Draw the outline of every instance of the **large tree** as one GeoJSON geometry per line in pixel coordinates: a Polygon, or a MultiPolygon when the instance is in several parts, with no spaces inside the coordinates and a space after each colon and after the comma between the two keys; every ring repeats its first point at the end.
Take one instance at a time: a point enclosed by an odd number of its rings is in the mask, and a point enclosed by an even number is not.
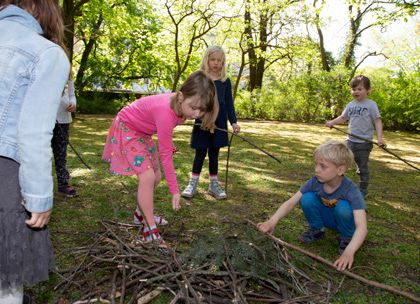
{"type": "Polygon", "coordinates": [[[158,65],[154,64],[155,56],[152,51],[158,28],[157,19],[153,12],[152,8],[146,1],[128,0],[124,1],[114,0],[91,0],[83,5],[80,14],[76,17],[75,40],[75,54],[74,59],[78,65],[78,70],[76,78],[76,88],[81,89],[88,85],[95,83],[105,86],[113,86],[118,80],[142,78],[146,78],[153,74],[158,65]]]}
{"type": "Polygon", "coordinates": [[[246,47],[246,52],[249,59],[249,84],[248,89],[252,91],[257,88],[261,89],[265,70],[271,65],[277,61],[290,56],[290,36],[287,34],[295,27],[300,11],[291,9],[293,5],[302,1],[299,0],[277,0],[273,1],[263,0],[246,0],[244,14],[244,35],[246,47]],[[287,13],[290,8],[293,14],[287,13]]]}
{"type": "Polygon", "coordinates": [[[64,43],[69,55],[70,62],[72,62],[73,54],[74,41],[75,19],[76,17],[81,15],[83,5],[90,0],[63,0],[63,19],[65,26],[65,38],[64,43]]]}
{"type": "MultiPolygon", "coordinates": [[[[416,13],[419,7],[418,2],[412,0],[408,1],[390,0],[386,1],[378,0],[369,1],[363,0],[344,0],[347,6],[348,24],[347,36],[340,57],[335,61],[343,66],[350,71],[350,77],[354,74],[357,69],[368,57],[384,55],[380,51],[374,50],[370,50],[360,58],[355,58],[355,52],[360,43],[362,35],[367,31],[373,28],[380,28],[381,31],[394,22],[408,16],[416,13]]],[[[322,64],[322,69],[329,72],[334,61],[328,52],[326,51],[327,47],[323,35],[322,26],[326,23],[320,16],[326,4],[327,0],[313,0],[313,15],[312,22],[315,26],[318,37],[319,52],[322,64]]]]}
{"type": "Polygon", "coordinates": [[[173,56],[175,67],[172,86],[172,90],[175,91],[182,76],[189,66],[193,54],[202,48],[203,40],[210,31],[215,28],[224,18],[223,12],[218,8],[216,0],[205,1],[187,0],[177,1],[179,0],[166,0],[165,3],[166,12],[171,22],[171,27],[168,29],[172,38],[173,56]]]}

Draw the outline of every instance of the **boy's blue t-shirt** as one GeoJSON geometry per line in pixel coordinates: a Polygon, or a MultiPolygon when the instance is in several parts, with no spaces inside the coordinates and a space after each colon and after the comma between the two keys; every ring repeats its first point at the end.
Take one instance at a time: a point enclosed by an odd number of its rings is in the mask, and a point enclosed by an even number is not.
{"type": "Polygon", "coordinates": [[[324,190],[324,184],[318,181],[318,179],[314,176],[310,179],[301,187],[300,192],[303,194],[307,192],[314,192],[319,198],[324,205],[334,206],[338,200],[347,200],[350,204],[353,210],[367,209],[366,204],[360,191],[356,184],[348,178],[344,176],[341,185],[332,193],[326,193],[324,190]]]}

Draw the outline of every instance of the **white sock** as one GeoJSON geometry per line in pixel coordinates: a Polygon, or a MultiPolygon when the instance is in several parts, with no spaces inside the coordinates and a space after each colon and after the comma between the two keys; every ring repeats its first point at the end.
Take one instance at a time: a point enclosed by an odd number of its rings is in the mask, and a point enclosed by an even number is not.
{"type": "Polygon", "coordinates": [[[23,287],[15,289],[10,289],[0,290],[0,304],[22,304],[23,302],[23,287]]]}

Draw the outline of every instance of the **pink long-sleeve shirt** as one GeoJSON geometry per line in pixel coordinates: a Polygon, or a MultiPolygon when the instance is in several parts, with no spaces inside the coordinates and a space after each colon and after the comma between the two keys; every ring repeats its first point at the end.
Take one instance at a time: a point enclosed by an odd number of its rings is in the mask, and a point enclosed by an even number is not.
{"type": "Polygon", "coordinates": [[[185,120],[181,117],[177,116],[173,109],[170,106],[170,97],[174,95],[172,92],[168,94],[162,94],[144,97],[137,100],[124,108],[119,112],[119,116],[131,130],[150,136],[157,134],[158,140],[158,148],[164,174],[171,194],[175,194],[179,193],[173,162],[173,129],[185,120]]]}

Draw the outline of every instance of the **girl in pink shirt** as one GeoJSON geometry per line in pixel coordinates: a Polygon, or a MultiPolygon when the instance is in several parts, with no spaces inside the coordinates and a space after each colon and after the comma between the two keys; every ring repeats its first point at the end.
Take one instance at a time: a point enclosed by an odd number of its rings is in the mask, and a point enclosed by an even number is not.
{"type": "Polygon", "coordinates": [[[174,128],[188,119],[202,118],[202,128],[214,131],[218,110],[218,105],[213,81],[202,71],[198,71],[188,77],[177,93],[155,95],[142,98],[123,108],[114,119],[110,128],[103,153],[102,159],[110,163],[110,169],[111,173],[123,175],[137,175],[138,179],[137,199],[139,210],[143,211],[138,216],[143,225],[143,235],[146,242],[158,240],[160,244],[164,244],[157,228],[153,211],[153,197],[155,188],[161,180],[161,176],[155,143],[152,139],[152,134],[157,134],[159,155],[161,160],[164,174],[170,191],[172,195],[172,208],[177,211],[180,207],[180,195],[173,164],[174,145],[172,139],[174,128]]]}

